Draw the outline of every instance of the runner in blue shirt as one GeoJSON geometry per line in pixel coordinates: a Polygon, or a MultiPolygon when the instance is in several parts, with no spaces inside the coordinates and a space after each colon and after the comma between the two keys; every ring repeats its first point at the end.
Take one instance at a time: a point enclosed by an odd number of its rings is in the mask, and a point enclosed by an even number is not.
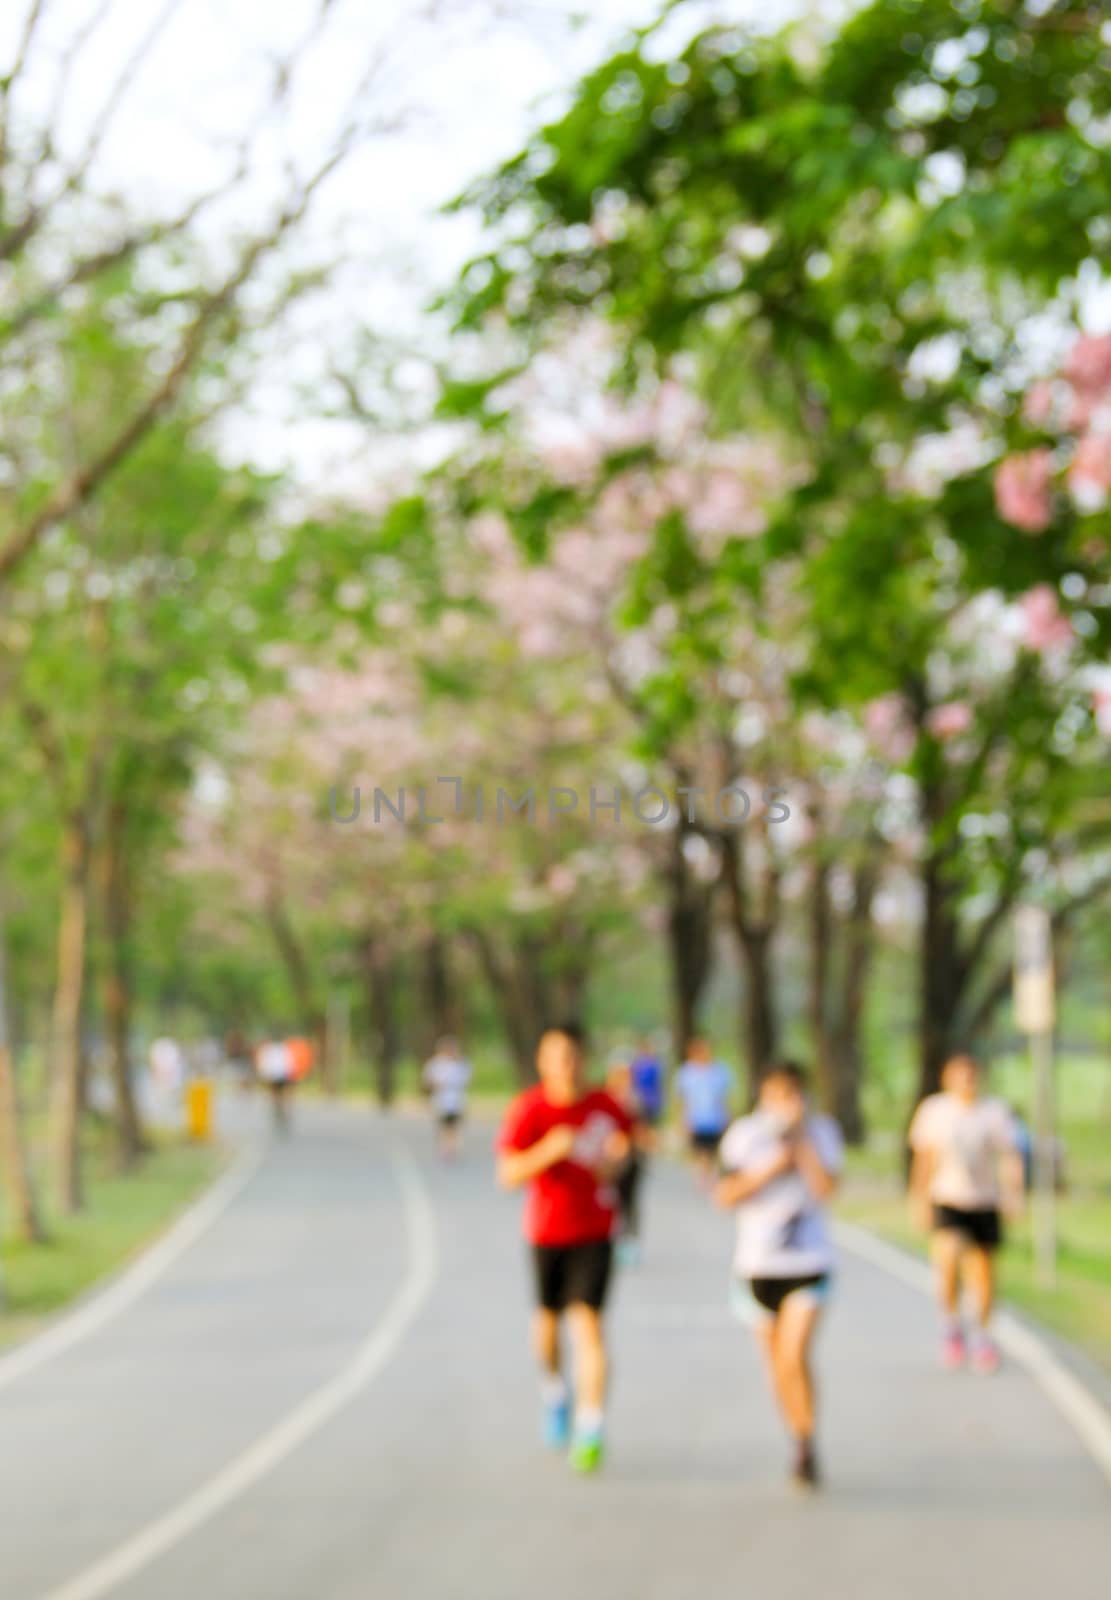
{"type": "Polygon", "coordinates": [[[714,1175],[718,1146],[731,1119],[732,1075],[724,1063],[715,1059],[706,1039],[696,1038],[689,1042],[685,1060],[675,1076],[675,1088],[681,1104],[691,1152],[700,1181],[709,1182],[714,1175]]]}
{"type": "Polygon", "coordinates": [[[632,1088],[638,1104],[642,1120],[651,1126],[655,1126],[661,1119],[665,1100],[663,1063],[648,1039],[640,1039],[631,1064],[632,1088]]]}

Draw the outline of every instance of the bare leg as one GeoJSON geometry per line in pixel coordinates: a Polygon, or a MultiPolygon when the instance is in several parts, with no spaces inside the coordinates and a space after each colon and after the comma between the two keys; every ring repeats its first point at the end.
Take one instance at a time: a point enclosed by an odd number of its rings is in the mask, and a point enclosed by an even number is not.
{"type": "Polygon", "coordinates": [[[545,1376],[556,1378],[561,1376],[562,1368],[559,1314],[539,1307],[534,1313],[532,1327],[533,1350],[538,1363],[545,1376]]]}
{"type": "Polygon", "coordinates": [[[608,1374],[608,1363],[601,1314],[583,1303],[574,1303],[567,1310],[575,1356],[575,1388],[576,1410],[580,1413],[601,1413],[604,1407],[608,1374]]]}
{"type": "Polygon", "coordinates": [[[960,1308],[960,1265],[963,1243],[960,1235],[952,1230],[938,1230],[931,1238],[931,1255],[934,1267],[938,1300],[948,1320],[953,1323],[958,1319],[960,1308]]]}
{"type": "Polygon", "coordinates": [[[994,1258],[991,1252],[972,1246],[965,1251],[962,1264],[964,1280],[972,1298],[979,1327],[983,1330],[987,1328],[992,1314],[995,1294],[995,1277],[994,1258]]]}
{"type": "Polygon", "coordinates": [[[763,1317],[755,1324],[754,1333],[763,1358],[769,1382],[778,1401],[778,1383],[775,1359],[777,1317],[769,1315],[763,1317]]]}
{"type": "Polygon", "coordinates": [[[808,1295],[796,1293],[786,1298],[776,1319],[773,1355],[777,1395],[784,1418],[791,1432],[798,1441],[809,1442],[814,1436],[816,1407],[815,1386],[810,1360],[810,1348],[821,1314],[821,1306],[808,1295]]]}

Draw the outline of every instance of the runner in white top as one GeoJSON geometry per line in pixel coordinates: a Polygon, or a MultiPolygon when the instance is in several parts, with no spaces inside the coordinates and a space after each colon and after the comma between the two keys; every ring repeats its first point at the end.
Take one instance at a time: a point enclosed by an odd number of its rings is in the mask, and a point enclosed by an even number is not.
{"type": "Polygon", "coordinates": [[[455,1039],[443,1038],[437,1042],[436,1052],[425,1065],[422,1076],[423,1087],[431,1099],[438,1123],[440,1154],[446,1160],[452,1160],[458,1152],[461,1128],[466,1109],[467,1093],[472,1075],[472,1067],[461,1053],[455,1039]]]}
{"type": "Polygon", "coordinates": [[[264,1040],[259,1046],[256,1055],[256,1068],[258,1076],[265,1085],[270,1095],[274,1129],[281,1134],[288,1133],[290,1124],[289,1099],[293,1091],[293,1079],[292,1064],[286,1042],[275,1037],[264,1040]]]}
{"type": "Polygon", "coordinates": [[[773,1065],[764,1076],[755,1113],[732,1124],[721,1143],[720,1157],[725,1173],[715,1190],[719,1206],[737,1209],[736,1282],[746,1319],[753,1323],[766,1360],[775,1399],[796,1443],[791,1477],[801,1486],[815,1487],[819,1478],[814,1444],[815,1398],[809,1351],[829,1289],[835,1257],[826,1206],[835,1189],[842,1162],[842,1138],[835,1122],[808,1110],[804,1070],[790,1061],[773,1065]]]}
{"type": "Polygon", "coordinates": [[[960,1285],[962,1274],[975,1306],[977,1326],[971,1345],[971,1365],[981,1373],[993,1373],[999,1365],[999,1352],[989,1333],[995,1286],[994,1256],[1002,1241],[1001,1213],[1017,1215],[1023,1204],[1024,1177],[1018,1130],[1012,1113],[1002,1100],[980,1096],[980,1066],[970,1054],[954,1055],[942,1069],[942,1092],[923,1099],[915,1114],[908,1135],[912,1151],[911,1193],[916,1222],[932,1231],[931,1249],[945,1324],[942,1360],[952,1369],[961,1365],[965,1357],[965,1339],[960,1317],[960,1285]]]}

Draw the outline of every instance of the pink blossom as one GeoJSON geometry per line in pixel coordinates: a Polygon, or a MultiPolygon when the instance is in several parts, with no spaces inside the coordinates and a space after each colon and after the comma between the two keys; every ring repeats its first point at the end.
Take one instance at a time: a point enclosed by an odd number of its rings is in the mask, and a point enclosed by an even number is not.
{"type": "Polygon", "coordinates": [[[971,709],[967,703],[959,701],[950,701],[937,706],[928,714],[927,724],[931,733],[938,739],[944,740],[964,734],[972,726],[973,717],[971,709]]]}
{"type": "Polygon", "coordinates": [[[470,533],[472,541],[478,549],[491,556],[500,556],[513,549],[512,535],[504,517],[495,512],[483,512],[474,518],[470,526],[470,533]]]}
{"type": "Polygon", "coordinates": [[[1111,333],[1097,336],[1090,335],[1079,338],[1070,355],[1064,369],[1066,378],[1081,393],[1097,395],[1111,386],[1111,333]]]}
{"type": "Polygon", "coordinates": [[[1091,492],[1095,490],[1095,504],[1101,504],[1103,498],[1111,489],[1111,433],[1089,433],[1079,440],[1068,475],[1070,488],[1087,499],[1091,497],[1091,492]]]}
{"type": "Polygon", "coordinates": [[[1099,732],[1106,738],[1111,739],[1111,688],[1096,688],[1093,693],[1093,709],[1096,726],[1099,732]]]}
{"type": "Polygon", "coordinates": [[[569,866],[565,864],[556,864],[550,868],[547,874],[547,886],[550,892],[557,898],[568,898],[573,894],[578,886],[578,878],[576,872],[569,866]]]}
{"type": "Polygon", "coordinates": [[[1070,400],[1062,423],[1066,430],[1078,434],[1090,426],[1096,406],[1094,397],[1089,393],[1070,391],[1070,400]]]}
{"type": "Polygon", "coordinates": [[[710,475],[703,492],[697,499],[691,511],[690,526],[695,533],[710,536],[724,536],[732,534],[752,535],[760,531],[762,517],[754,515],[751,488],[739,477],[730,471],[714,470],[710,475]]]}
{"type": "Polygon", "coordinates": [[[1070,621],[1061,612],[1056,591],[1047,583],[1038,585],[1025,594],[1020,601],[1023,617],[1025,643],[1032,651],[1043,652],[1070,644],[1075,636],[1070,621]]]}
{"type": "Polygon", "coordinates": [[[1023,407],[1023,414],[1026,420],[1035,426],[1042,427],[1050,423],[1056,409],[1057,389],[1053,382],[1046,380],[1041,380],[1032,384],[1026,395],[1023,407]]]}
{"type": "Polygon", "coordinates": [[[1045,447],[1009,456],[998,467],[995,477],[995,499],[998,512],[1003,519],[1027,532],[1035,533],[1044,531],[1049,525],[1052,517],[1052,454],[1045,447]]]}
{"type": "Polygon", "coordinates": [[[869,738],[883,757],[896,764],[907,760],[913,748],[913,735],[907,716],[907,708],[902,696],[896,693],[889,693],[868,703],[864,710],[864,724],[869,738]]]}
{"type": "Polygon", "coordinates": [[[705,410],[700,401],[676,379],[665,379],[654,396],[652,409],[657,440],[663,450],[678,450],[705,426],[705,410]]]}
{"type": "Polygon", "coordinates": [[[554,440],[540,451],[541,462],[554,479],[560,484],[572,487],[587,487],[593,482],[601,460],[601,450],[598,442],[584,435],[554,440]]]}

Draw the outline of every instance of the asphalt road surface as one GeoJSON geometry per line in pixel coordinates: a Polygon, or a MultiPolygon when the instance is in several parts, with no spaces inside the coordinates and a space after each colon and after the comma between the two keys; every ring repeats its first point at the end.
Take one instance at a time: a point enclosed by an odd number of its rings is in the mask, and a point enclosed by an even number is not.
{"type": "Polygon", "coordinates": [[[861,1600],[1104,1600],[1111,1591],[1111,1494],[1101,1473],[1033,1380],[1013,1367],[988,1380],[938,1370],[933,1310],[921,1295],[873,1265],[846,1258],[821,1348],[828,1488],[801,1500],[784,1482],[786,1452],[748,1338],[726,1312],[729,1222],[711,1213],[683,1171],[661,1166],[650,1177],[645,1263],[618,1278],[612,1316],[615,1368],[608,1463],[601,1477],[582,1481],[537,1447],[538,1398],[526,1346],[527,1282],[516,1198],[494,1189],[489,1127],[472,1128],[462,1164],[440,1168],[423,1123],[306,1104],[289,1142],[275,1144],[221,1216],[125,1311],[56,1358],[0,1387],[0,1596],[15,1600],[433,1600],[669,1600],[734,1591],[767,1600],[826,1595],[861,1600]]]}

